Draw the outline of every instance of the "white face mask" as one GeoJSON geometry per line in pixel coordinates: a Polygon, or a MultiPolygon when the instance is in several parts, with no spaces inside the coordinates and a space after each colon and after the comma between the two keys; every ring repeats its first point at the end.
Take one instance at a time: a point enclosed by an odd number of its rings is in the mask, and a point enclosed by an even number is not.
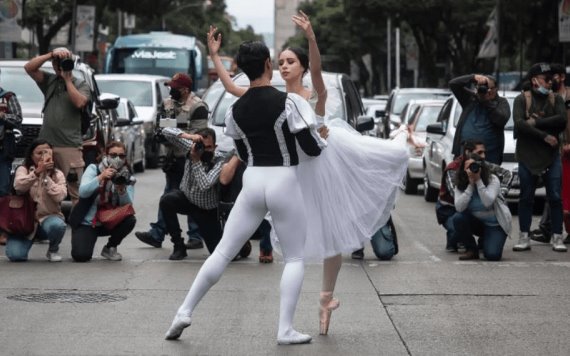
{"type": "Polygon", "coordinates": [[[543,95],[547,95],[550,94],[551,90],[550,89],[546,89],[546,88],[542,86],[538,86],[536,89],[537,92],[543,95]]]}

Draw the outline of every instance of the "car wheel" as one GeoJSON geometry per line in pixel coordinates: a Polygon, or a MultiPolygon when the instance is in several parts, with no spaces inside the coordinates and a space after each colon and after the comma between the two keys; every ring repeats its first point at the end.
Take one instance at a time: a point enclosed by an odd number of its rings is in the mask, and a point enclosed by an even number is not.
{"type": "Polygon", "coordinates": [[[417,194],[418,190],[418,181],[412,178],[411,177],[407,171],[404,184],[405,186],[404,192],[408,195],[413,195],[417,194]]]}
{"type": "Polygon", "coordinates": [[[423,187],[424,185],[424,197],[425,201],[430,202],[434,202],[437,200],[438,194],[438,190],[432,187],[431,187],[427,173],[425,173],[423,187]]]}

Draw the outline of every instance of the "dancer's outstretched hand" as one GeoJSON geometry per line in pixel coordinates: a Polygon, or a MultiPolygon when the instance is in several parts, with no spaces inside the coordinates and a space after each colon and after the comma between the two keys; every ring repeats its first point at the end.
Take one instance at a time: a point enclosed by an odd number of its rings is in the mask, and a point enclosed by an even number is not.
{"type": "Polygon", "coordinates": [[[209,52],[211,56],[217,55],[221,45],[222,38],[222,34],[221,33],[215,34],[218,30],[215,26],[211,25],[210,24],[210,28],[207,34],[207,39],[209,52]]]}
{"type": "Polygon", "coordinates": [[[299,11],[299,15],[295,15],[292,17],[292,21],[296,24],[301,28],[302,28],[304,32],[306,37],[309,39],[314,39],[315,37],[309,18],[303,11],[299,11]]]}
{"type": "Polygon", "coordinates": [[[323,125],[317,130],[319,134],[322,138],[326,140],[327,139],[329,134],[329,130],[327,126],[325,125],[323,125]]]}

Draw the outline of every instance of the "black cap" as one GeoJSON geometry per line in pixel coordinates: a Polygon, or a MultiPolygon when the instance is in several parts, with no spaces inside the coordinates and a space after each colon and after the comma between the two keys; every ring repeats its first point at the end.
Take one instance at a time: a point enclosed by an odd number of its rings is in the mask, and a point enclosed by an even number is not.
{"type": "Polygon", "coordinates": [[[551,74],[553,73],[551,65],[548,63],[540,62],[542,63],[537,63],[531,66],[531,67],[528,72],[527,76],[529,79],[541,74],[551,74]]]}
{"type": "Polygon", "coordinates": [[[553,74],[566,74],[566,69],[563,64],[557,63],[552,63],[551,65],[551,69],[553,74]]]}

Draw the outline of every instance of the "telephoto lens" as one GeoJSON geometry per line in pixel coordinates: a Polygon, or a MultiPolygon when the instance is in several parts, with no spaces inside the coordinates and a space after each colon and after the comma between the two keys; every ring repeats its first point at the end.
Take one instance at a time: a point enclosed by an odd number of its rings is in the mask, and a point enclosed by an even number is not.
{"type": "Polygon", "coordinates": [[[480,94],[487,94],[487,93],[489,90],[488,86],[486,85],[481,85],[477,87],[477,93],[480,94]]]}
{"type": "Polygon", "coordinates": [[[74,60],[70,58],[65,58],[60,61],[60,66],[61,70],[66,72],[70,71],[74,69],[74,60]]]}
{"type": "Polygon", "coordinates": [[[473,173],[478,173],[481,167],[481,164],[478,162],[473,162],[468,166],[469,170],[473,173]]]}

